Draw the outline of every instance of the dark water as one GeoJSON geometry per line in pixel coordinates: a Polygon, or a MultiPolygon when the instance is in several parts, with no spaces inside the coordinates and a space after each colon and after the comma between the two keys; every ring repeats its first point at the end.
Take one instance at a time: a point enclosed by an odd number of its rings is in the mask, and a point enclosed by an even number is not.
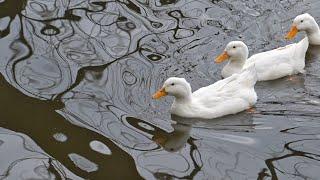
{"type": "Polygon", "coordinates": [[[171,76],[185,77],[191,83],[194,90],[219,80],[222,66],[214,64],[213,60],[230,40],[241,40],[247,43],[252,54],[278,47],[288,43],[283,38],[295,16],[308,11],[320,22],[320,0],[281,0],[273,1],[257,0],[225,1],[219,0],[182,1],[170,0],[151,1],[145,0],[134,1],[56,0],[0,0],[0,111],[0,179],[193,179],[320,179],[320,47],[312,46],[308,51],[306,73],[270,82],[258,83],[256,88],[259,98],[255,112],[251,114],[246,112],[213,120],[185,119],[171,116],[168,112],[173,98],[166,98],[160,101],[151,100],[151,96],[162,84],[165,79],[171,76]],[[173,119],[179,123],[171,124],[173,119]]]}

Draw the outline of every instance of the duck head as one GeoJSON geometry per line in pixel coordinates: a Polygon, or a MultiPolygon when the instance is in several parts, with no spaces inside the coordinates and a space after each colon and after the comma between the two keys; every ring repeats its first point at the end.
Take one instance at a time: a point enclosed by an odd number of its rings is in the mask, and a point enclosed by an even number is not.
{"type": "Polygon", "coordinates": [[[310,14],[306,13],[301,15],[300,15],[295,18],[293,22],[290,30],[287,34],[285,38],[289,40],[293,39],[298,33],[300,31],[304,31],[308,34],[318,33],[319,31],[319,27],[317,23],[313,17],[310,14]]]}
{"type": "Polygon", "coordinates": [[[249,52],[248,48],[245,43],[244,43],[241,41],[233,41],[229,43],[228,43],[223,53],[216,58],[215,61],[217,63],[221,63],[229,59],[231,61],[244,61],[248,58],[249,52]]]}
{"type": "Polygon", "coordinates": [[[159,99],[164,96],[170,95],[175,97],[178,99],[182,99],[189,98],[191,95],[191,87],[189,83],[183,78],[171,77],[165,81],[161,89],[156,92],[152,97],[154,98],[152,99],[159,99]]]}

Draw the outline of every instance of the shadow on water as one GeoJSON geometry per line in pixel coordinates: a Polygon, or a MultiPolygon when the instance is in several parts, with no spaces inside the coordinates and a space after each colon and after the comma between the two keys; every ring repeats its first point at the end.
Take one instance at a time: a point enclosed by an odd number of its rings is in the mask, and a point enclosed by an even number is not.
{"type": "MultiPolygon", "coordinates": [[[[85,128],[73,125],[69,122],[61,115],[55,111],[64,107],[64,105],[61,101],[39,100],[25,95],[11,85],[1,75],[0,80],[1,87],[0,92],[1,103],[0,108],[2,109],[0,126],[17,132],[24,133],[31,137],[45,152],[50,154],[54,158],[62,163],[73,172],[82,178],[99,179],[116,177],[119,178],[128,178],[141,179],[136,170],[133,159],[110,140],[103,136],[85,128]],[[88,172],[80,169],[74,163],[70,155],[75,153],[88,158],[98,166],[99,171],[88,172]],[[89,145],[94,139],[105,144],[111,151],[112,155],[106,155],[95,152],[91,149],[89,145]],[[68,138],[67,142],[59,142],[54,139],[54,135],[58,133],[63,133],[68,138]],[[118,168],[118,164],[123,165],[121,169],[118,168]]],[[[4,1],[0,3],[0,18],[10,17],[5,29],[1,31],[1,38],[6,37],[10,32],[11,23],[16,16],[19,16],[22,25],[22,16],[21,11],[25,8],[27,1],[4,1]]],[[[50,28],[58,29],[48,23],[58,20],[70,20],[75,21],[80,19],[70,12],[77,9],[72,9],[65,12],[64,17],[49,19],[41,21],[45,26],[41,33],[50,28]]],[[[14,70],[16,64],[21,61],[32,56],[32,51],[31,47],[25,39],[22,27],[17,40],[29,47],[29,54],[17,60],[13,66],[14,70]]],[[[93,4],[103,7],[107,4],[104,2],[93,2],[93,4]]]]}
{"type": "Polygon", "coordinates": [[[138,131],[141,131],[150,135],[150,138],[159,146],[153,150],[168,152],[169,158],[171,153],[182,154],[185,158],[189,158],[190,164],[193,168],[189,175],[182,176],[182,177],[162,172],[157,172],[153,174],[155,177],[160,179],[165,178],[194,179],[196,175],[202,171],[204,161],[207,159],[206,154],[202,154],[200,149],[198,149],[198,142],[203,141],[203,138],[212,138],[218,140],[235,142],[240,143],[245,143],[248,139],[229,134],[224,134],[227,132],[253,132],[255,126],[252,120],[252,115],[247,113],[240,113],[236,115],[230,115],[225,117],[213,119],[201,119],[187,118],[171,115],[171,119],[173,120],[172,131],[168,132],[153,125],[145,121],[130,117],[125,118],[127,122],[138,131]]]}
{"type": "Polygon", "coordinates": [[[56,112],[57,107],[62,107],[62,103],[57,103],[50,101],[41,101],[25,95],[7,83],[5,79],[1,75],[0,80],[0,97],[1,101],[0,106],[1,112],[0,117],[1,119],[0,126],[15,131],[27,134],[29,136],[47,153],[57,160],[64,164],[67,168],[79,176],[86,178],[99,179],[117,177],[122,178],[135,178],[140,179],[135,167],[133,160],[128,154],[123,151],[111,141],[105,137],[85,128],[76,126],[65,120],[65,118],[56,112]],[[98,165],[99,171],[89,173],[81,170],[75,166],[68,156],[70,153],[76,153],[88,158],[98,165]],[[92,140],[97,140],[104,143],[111,150],[112,155],[108,156],[94,152],[90,149],[89,145],[92,140]],[[68,139],[67,142],[59,142],[54,139],[53,135],[57,133],[62,133],[66,135],[68,139]],[[121,164],[121,168],[117,165],[121,164]]]}
{"type": "Polygon", "coordinates": [[[188,118],[177,116],[172,114],[171,119],[173,122],[172,127],[173,129],[170,133],[153,125],[144,121],[131,117],[127,117],[126,119],[130,125],[139,130],[152,135],[152,140],[166,151],[171,152],[176,152],[182,149],[188,141],[192,139],[190,136],[191,130],[193,129],[221,131],[244,132],[248,132],[253,131],[255,126],[256,126],[253,122],[252,115],[249,113],[241,113],[234,115],[230,115],[220,118],[212,119],[208,119],[188,118]]]}
{"type": "MultiPolygon", "coordinates": [[[[190,150],[190,154],[194,168],[192,172],[188,176],[180,177],[165,173],[161,172],[156,172],[153,174],[155,178],[161,179],[176,178],[189,179],[193,179],[196,174],[201,170],[201,166],[196,161],[193,156],[194,153],[198,153],[197,147],[194,143],[195,139],[190,137],[190,132],[193,125],[187,124],[182,124],[178,123],[173,125],[173,132],[167,132],[151,124],[141,120],[131,117],[127,118],[128,123],[138,130],[148,133],[153,136],[151,139],[165,151],[168,152],[173,153],[178,151],[185,147],[186,143],[187,143],[191,146],[190,150]],[[144,123],[142,127],[140,123],[144,123]]],[[[158,149],[159,147],[155,148],[158,149]]]]}

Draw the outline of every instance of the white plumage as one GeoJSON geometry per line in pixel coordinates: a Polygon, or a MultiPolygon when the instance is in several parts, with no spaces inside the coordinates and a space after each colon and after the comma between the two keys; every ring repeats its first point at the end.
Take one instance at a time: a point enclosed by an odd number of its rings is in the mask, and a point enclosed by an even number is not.
{"type": "Polygon", "coordinates": [[[248,109],[256,103],[257,97],[254,87],[256,80],[256,74],[254,66],[251,66],[244,70],[239,74],[235,74],[230,77],[215,83],[206,87],[203,87],[192,93],[190,85],[184,78],[179,78],[173,77],[166,80],[163,86],[153,97],[153,98],[157,99],[165,95],[169,95],[176,96],[171,108],[171,113],[179,116],[191,118],[203,118],[208,119],[215,118],[230,114],[234,114],[242,111],[248,109]]]}

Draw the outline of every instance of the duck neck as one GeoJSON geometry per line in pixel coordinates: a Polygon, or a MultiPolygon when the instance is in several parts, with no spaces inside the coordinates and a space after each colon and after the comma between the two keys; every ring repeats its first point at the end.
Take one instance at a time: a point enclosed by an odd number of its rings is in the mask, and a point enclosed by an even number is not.
{"type": "Polygon", "coordinates": [[[192,92],[189,91],[187,92],[182,95],[175,96],[175,102],[179,104],[183,104],[191,102],[192,98],[192,92]]]}
{"type": "Polygon", "coordinates": [[[241,57],[237,58],[230,58],[230,60],[228,64],[229,66],[236,67],[240,69],[242,69],[242,68],[245,63],[247,58],[245,57],[241,57]]]}
{"type": "Polygon", "coordinates": [[[315,26],[312,26],[314,27],[306,31],[309,41],[310,44],[315,45],[320,45],[320,29],[318,25],[319,24],[315,24],[315,26]]]}

